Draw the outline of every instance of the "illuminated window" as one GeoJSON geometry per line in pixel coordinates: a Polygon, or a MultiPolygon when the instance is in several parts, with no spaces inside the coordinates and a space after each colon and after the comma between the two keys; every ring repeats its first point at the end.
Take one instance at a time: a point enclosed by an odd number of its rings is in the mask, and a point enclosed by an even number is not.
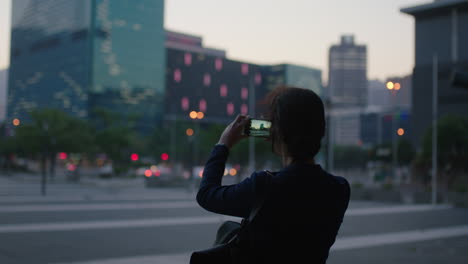
{"type": "Polygon", "coordinates": [[[175,69],[174,74],[174,81],[178,83],[181,81],[182,77],[182,75],[180,69],[175,69]]]}
{"type": "Polygon", "coordinates": [[[245,88],[241,88],[241,98],[243,99],[247,99],[248,97],[248,89],[244,87],[245,88]]]}
{"type": "Polygon", "coordinates": [[[234,113],[234,104],[231,102],[227,104],[227,108],[226,108],[228,116],[229,115],[233,115],[234,113]]]}
{"type": "Polygon", "coordinates": [[[199,103],[199,110],[202,112],[206,112],[207,107],[207,103],[205,99],[201,99],[199,103]]]}
{"type": "Polygon", "coordinates": [[[241,107],[241,114],[246,115],[247,115],[248,111],[248,106],[246,104],[242,104],[241,107]]]}
{"type": "Polygon", "coordinates": [[[211,78],[210,74],[206,73],[203,78],[203,82],[205,86],[209,86],[211,83],[211,78]]]}
{"type": "Polygon", "coordinates": [[[181,100],[181,105],[182,109],[186,111],[187,110],[189,109],[189,99],[187,97],[183,97],[181,100]]]}
{"type": "Polygon", "coordinates": [[[223,64],[223,62],[221,58],[217,58],[215,61],[215,69],[218,71],[222,70],[223,64]]]}
{"type": "Polygon", "coordinates": [[[255,78],[255,84],[258,85],[261,83],[262,79],[262,77],[260,73],[256,73],[255,78]]]}
{"type": "Polygon", "coordinates": [[[249,68],[248,64],[242,64],[241,67],[241,71],[243,75],[247,75],[248,73],[249,68]]]}
{"type": "Polygon", "coordinates": [[[228,89],[226,84],[222,84],[220,87],[220,96],[222,97],[226,97],[228,93],[228,89]]]}
{"type": "Polygon", "coordinates": [[[184,56],[184,62],[186,66],[190,66],[192,63],[192,54],[188,53],[185,53],[184,56]]]}

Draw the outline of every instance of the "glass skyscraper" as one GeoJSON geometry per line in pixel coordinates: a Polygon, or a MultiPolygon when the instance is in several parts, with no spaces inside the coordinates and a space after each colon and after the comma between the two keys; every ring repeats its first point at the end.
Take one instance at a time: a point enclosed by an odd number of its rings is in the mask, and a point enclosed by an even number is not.
{"type": "Polygon", "coordinates": [[[15,118],[27,121],[29,110],[46,107],[60,109],[80,118],[92,118],[94,109],[102,108],[123,114],[131,114],[139,117],[138,126],[144,130],[162,118],[165,86],[165,34],[163,26],[164,0],[120,0],[116,1],[106,0],[14,0],[12,6],[11,57],[9,76],[8,122],[15,118]]]}

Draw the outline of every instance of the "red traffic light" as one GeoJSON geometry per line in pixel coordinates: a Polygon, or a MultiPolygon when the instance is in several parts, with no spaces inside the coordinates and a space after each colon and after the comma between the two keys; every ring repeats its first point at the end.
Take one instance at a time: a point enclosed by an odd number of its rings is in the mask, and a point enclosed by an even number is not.
{"type": "Polygon", "coordinates": [[[63,152],[60,152],[59,155],[59,159],[63,160],[67,159],[67,153],[63,152]]]}
{"type": "Polygon", "coordinates": [[[131,160],[133,161],[137,161],[139,158],[138,154],[134,153],[133,152],[130,156],[131,160]]]}
{"type": "Polygon", "coordinates": [[[163,153],[161,154],[161,158],[163,161],[167,161],[169,159],[169,155],[167,153],[163,153]]]}

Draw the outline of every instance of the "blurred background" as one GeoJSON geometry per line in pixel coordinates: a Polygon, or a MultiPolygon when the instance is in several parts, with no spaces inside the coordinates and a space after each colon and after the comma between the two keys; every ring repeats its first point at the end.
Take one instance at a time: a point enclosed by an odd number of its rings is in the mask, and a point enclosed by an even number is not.
{"type": "MultiPolygon", "coordinates": [[[[362,263],[426,262],[437,263],[464,263],[468,255],[463,251],[468,242],[468,0],[331,1],[295,1],[73,0],[0,0],[0,234],[0,263],[186,263],[190,251],[210,246],[222,217],[205,212],[196,205],[194,199],[206,159],[227,124],[239,113],[262,118],[266,108],[264,97],[275,88],[284,84],[314,90],[326,104],[327,133],[315,162],[332,173],[346,177],[352,185],[352,202],[328,262],[339,263],[353,259],[362,263]]],[[[249,176],[255,170],[280,170],[281,162],[264,139],[248,138],[232,149],[222,183],[234,184],[249,176]]]]}

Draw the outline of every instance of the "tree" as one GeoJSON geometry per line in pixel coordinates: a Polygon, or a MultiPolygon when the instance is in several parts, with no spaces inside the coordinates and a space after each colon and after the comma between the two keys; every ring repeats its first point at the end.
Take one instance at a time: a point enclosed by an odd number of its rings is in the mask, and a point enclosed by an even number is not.
{"type": "MultiPolygon", "coordinates": [[[[438,120],[437,127],[438,166],[442,171],[441,175],[443,180],[448,188],[460,175],[465,174],[468,168],[467,164],[468,156],[468,119],[459,116],[451,115],[442,117],[438,120]]],[[[432,152],[432,128],[429,128],[423,137],[422,148],[422,152],[419,158],[420,163],[425,164],[427,169],[431,166],[432,152]]]]}
{"type": "Polygon", "coordinates": [[[369,159],[368,151],[360,147],[356,146],[334,146],[335,162],[335,167],[343,169],[354,168],[365,168],[366,164],[369,159]]]}
{"type": "Polygon", "coordinates": [[[398,164],[401,165],[408,165],[412,162],[415,157],[415,152],[411,142],[405,139],[402,139],[398,141],[398,164]]]}
{"type": "Polygon", "coordinates": [[[30,112],[31,122],[18,126],[15,130],[15,136],[18,147],[24,155],[39,155],[41,161],[43,176],[46,172],[45,170],[47,161],[50,160],[50,175],[54,178],[55,170],[55,161],[58,152],[81,153],[88,151],[93,142],[93,136],[90,128],[86,122],[77,118],[71,116],[59,110],[47,108],[30,112]]]}
{"type": "Polygon", "coordinates": [[[132,153],[142,154],[144,152],[145,140],[134,131],[134,125],[137,115],[129,113],[125,116],[120,115],[117,113],[101,108],[97,108],[92,111],[93,116],[94,126],[96,130],[95,142],[100,152],[104,153],[108,158],[112,160],[114,173],[118,175],[121,174],[126,173],[131,166],[132,162],[131,157],[132,153]]]}

